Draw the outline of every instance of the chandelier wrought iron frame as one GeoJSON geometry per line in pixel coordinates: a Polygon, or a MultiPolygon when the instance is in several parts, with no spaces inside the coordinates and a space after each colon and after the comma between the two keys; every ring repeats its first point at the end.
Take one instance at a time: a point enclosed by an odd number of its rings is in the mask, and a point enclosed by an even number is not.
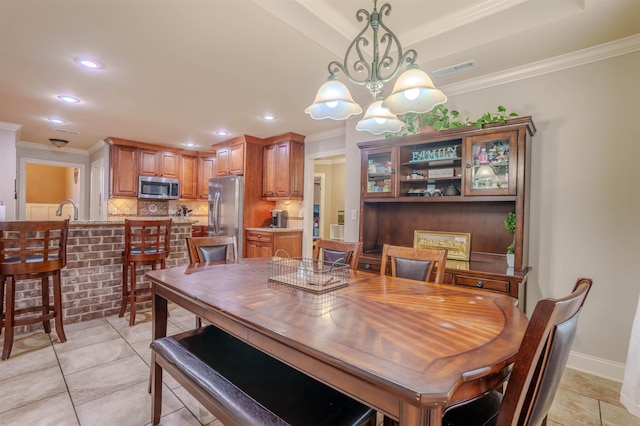
{"type": "Polygon", "coordinates": [[[383,23],[383,16],[389,16],[391,11],[391,5],[387,2],[377,11],[377,0],[374,0],[374,10],[370,13],[364,9],[359,9],[356,14],[356,19],[360,22],[366,21],[366,25],[350,44],[345,54],[343,63],[333,61],[329,63],[328,68],[331,78],[337,78],[336,74],[341,71],[352,83],[365,86],[370,92],[374,100],[378,100],[385,83],[393,79],[399,72],[403,64],[408,64],[408,69],[415,65],[417,53],[414,49],[410,49],[403,53],[399,38],[383,23]],[[370,28],[372,32],[373,54],[370,65],[363,52],[363,48],[368,47],[371,42],[364,36],[370,28]],[[361,74],[364,70],[368,74],[360,80],[356,74],[361,74]],[[384,53],[380,55],[380,45],[386,45],[384,53]],[[380,36],[379,32],[380,29],[385,30],[380,36]],[[355,74],[350,73],[351,68],[355,74]],[[351,59],[353,65],[349,65],[351,59]],[[395,45],[397,50],[393,50],[395,45]]]}

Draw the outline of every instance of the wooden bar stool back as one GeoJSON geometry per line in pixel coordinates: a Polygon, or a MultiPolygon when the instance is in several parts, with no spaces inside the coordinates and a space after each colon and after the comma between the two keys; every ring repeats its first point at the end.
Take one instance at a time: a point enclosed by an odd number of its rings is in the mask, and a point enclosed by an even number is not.
{"type": "Polygon", "coordinates": [[[28,325],[42,322],[45,332],[51,333],[50,319],[55,319],[55,328],[60,342],[66,342],[62,318],[61,271],[66,265],[66,250],[69,220],[62,221],[24,221],[0,222],[0,331],[5,330],[2,360],[8,359],[12,348],[14,333],[14,327],[28,325]],[[16,309],[16,281],[40,279],[41,287],[41,304],[16,309]],[[51,305],[49,295],[49,277],[52,277],[54,300],[51,305]],[[5,300],[5,311],[2,310],[2,300],[5,300]]]}
{"type": "Polygon", "coordinates": [[[130,326],[135,325],[136,303],[151,301],[151,287],[138,287],[136,273],[138,266],[150,266],[153,271],[159,265],[161,270],[166,267],[166,260],[170,252],[171,219],[163,220],[133,220],[125,219],[125,247],[123,253],[122,282],[122,299],[119,317],[123,317],[126,311],[127,304],[130,304],[130,326]]]}

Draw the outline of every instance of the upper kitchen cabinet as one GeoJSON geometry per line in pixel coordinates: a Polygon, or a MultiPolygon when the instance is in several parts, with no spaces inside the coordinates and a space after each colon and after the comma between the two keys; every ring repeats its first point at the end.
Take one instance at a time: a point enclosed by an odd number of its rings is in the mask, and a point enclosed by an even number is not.
{"type": "Polygon", "coordinates": [[[244,143],[239,143],[234,145],[224,146],[216,149],[216,176],[239,175],[244,175],[245,151],[245,147],[244,143]]]}
{"type": "Polygon", "coordinates": [[[180,179],[180,154],[173,152],[158,151],[156,150],[140,149],[140,158],[139,175],[144,176],[154,176],[180,179]]]}
{"type": "Polygon", "coordinates": [[[114,145],[114,139],[108,139],[107,142],[111,144],[110,153],[110,165],[109,169],[110,177],[110,197],[136,197],[138,190],[138,148],[130,146],[114,145]]]}
{"type": "Polygon", "coordinates": [[[180,154],[180,198],[185,199],[198,199],[198,163],[199,157],[196,155],[180,154]]]}
{"type": "MultiPolygon", "coordinates": [[[[215,167],[217,177],[232,174],[244,175],[243,202],[243,227],[242,241],[246,242],[246,228],[262,227],[269,223],[271,215],[269,211],[275,208],[275,202],[262,198],[263,180],[263,153],[266,142],[262,139],[247,135],[243,135],[211,146],[216,150],[215,167]],[[241,164],[235,164],[241,159],[241,164]]],[[[247,256],[246,244],[242,244],[242,258],[247,256]]]]}
{"type": "Polygon", "coordinates": [[[198,157],[198,168],[197,191],[197,199],[206,200],[208,199],[208,183],[209,179],[216,176],[216,156],[212,154],[206,155],[203,154],[198,157]]]}
{"type": "Polygon", "coordinates": [[[215,155],[211,152],[200,152],[162,147],[140,142],[109,137],[105,140],[110,146],[110,197],[138,197],[138,176],[158,176],[176,179],[180,180],[180,191],[179,198],[184,199],[207,199],[208,193],[207,185],[209,178],[215,176],[215,155]]]}
{"type": "Polygon", "coordinates": [[[303,200],[304,172],[304,136],[292,133],[282,135],[267,139],[268,145],[264,147],[263,183],[263,197],[266,199],[288,199],[303,200]]]}

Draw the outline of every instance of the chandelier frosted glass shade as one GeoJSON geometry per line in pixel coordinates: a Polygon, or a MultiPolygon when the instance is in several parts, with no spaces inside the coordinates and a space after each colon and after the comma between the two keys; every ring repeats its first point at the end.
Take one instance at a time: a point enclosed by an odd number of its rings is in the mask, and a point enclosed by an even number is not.
{"type": "Polygon", "coordinates": [[[383,101],[382,106],[388,109],[398,115],[405,114],[409,112],[418,113],[423,113],[431,110],[437,105],[445,103],[447,98],[442,91],[436,88],[428,75],[415,66],[410,68],[398,77],[391,94],[383,101]]]}
{"type": "Polygon", "coordinates": [[[375,101],[368,107],[362,120],[357,123],[356,128],[359,131],[366,131],[375,135],[386,133],[396,133],[403,127],[404,123],[400,120],[392,113],[387,109],[382,106],[382,100],[375,101]]]}
{"type": "Polygon", "coordinates": [[[305,113],[309,114],[312,118],[317,120],[324,119],[343,120],[353,115],[362,114],[362,108],[353,99],[347,87],[334,77],[330,77],[328,81],[321,86],[317,93],[314,101],[310,106],[305,109],[305,113]]]}

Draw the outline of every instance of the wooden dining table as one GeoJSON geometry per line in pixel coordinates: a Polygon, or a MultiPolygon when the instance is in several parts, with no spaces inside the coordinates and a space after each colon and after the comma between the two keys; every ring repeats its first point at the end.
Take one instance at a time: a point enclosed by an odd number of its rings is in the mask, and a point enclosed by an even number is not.
{"type": "Polygon", "coordinates": [[[347,286],[323,293],[316,293],[268,280],[273,258],[242,259],[236,263],[182,266],[147,272],[153,288],[153,340],[166,336],[169,300],[269,355],[406,425],[441,425],[443,414],[448,407],[478,396],[501,385],[508,376],[528,321],[513,298],[501,293],[427,283],[355,270],[347,286]]]}

